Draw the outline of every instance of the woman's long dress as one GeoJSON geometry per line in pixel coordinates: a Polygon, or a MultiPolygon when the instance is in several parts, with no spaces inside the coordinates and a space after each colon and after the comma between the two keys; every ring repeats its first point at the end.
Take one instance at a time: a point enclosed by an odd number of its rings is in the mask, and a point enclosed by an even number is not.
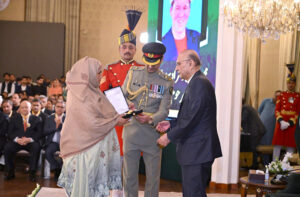
{"type": "Polygon", "coordinates": [[[118,190],[122,189],[121,166],[120,153],[120,149],[115,129],[113,129],[106,137],[95,145],[83,152],[69,157],[63,160],[64,164],[57,185],[61,187],[65,188],[67,195],[73,197],[105,197],[109,196],[109,190],[117,189],[118,190]]]}

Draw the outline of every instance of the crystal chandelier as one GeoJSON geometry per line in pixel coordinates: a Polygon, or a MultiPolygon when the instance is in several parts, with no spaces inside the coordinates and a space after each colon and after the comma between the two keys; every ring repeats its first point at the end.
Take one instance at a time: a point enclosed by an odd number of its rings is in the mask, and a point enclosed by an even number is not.
{"type": "Polygon", "coordinates": [[[272,38],[276,40],[279,39],[281,33],[293,32],[296,29],[300,30],[299,10],[300,6],[300,0],[237,0],[237,4],[230,1],[226,0],[223,6],[223,10],[226,21],[229,27],[235,26],[240,32],[247,33],[251,37],[261,38],[264,43],[266,38],[272,38]]]}

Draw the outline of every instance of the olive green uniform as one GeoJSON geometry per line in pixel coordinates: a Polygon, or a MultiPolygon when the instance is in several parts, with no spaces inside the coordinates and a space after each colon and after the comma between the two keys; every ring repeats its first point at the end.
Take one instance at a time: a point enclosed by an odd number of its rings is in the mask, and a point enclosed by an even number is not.
{"type": "Polygon", "coordinates": [[[125,195],[127,197],[138,197],[138,176],[139,162],[142,151],[146,169],[146,174],[145,197],[158,197],[160,176],[161,156],[161,149],[156,142],[160,135],[155,129],[155,125],[167,117],[171,101],[173,86],[173,80],[159,70],[154,73],[150,73],[147,71],[147,67],[139,67],[133,66],[129,71],[123,84],[122,89],[127,100],[133,103],[137,109],[143,109],[143,112],[152,117],[154,123],[148,124],[149,123],[141,124],[134,118],[126,125],[124,126],[123,135],[124,164],[123,171],[123,180],[125,195]]]}

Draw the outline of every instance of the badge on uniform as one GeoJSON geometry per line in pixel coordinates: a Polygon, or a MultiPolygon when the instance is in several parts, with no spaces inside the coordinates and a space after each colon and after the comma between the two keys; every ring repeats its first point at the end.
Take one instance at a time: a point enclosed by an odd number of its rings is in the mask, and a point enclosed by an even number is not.
{"type": "Polygon", "coordinates": [[[294,103],[294,98],[293,97],[289,97],[288,100],[289,103],[294,103]]]}
{"type": "Polygon", "coordinates": [[[165,89],[164,86],[155,84],[150,84],[150,89],[149,87],[150,92],[149,93],[149,97],[154,98],[161,98],[163,97],[164,89],[165,89]]]}

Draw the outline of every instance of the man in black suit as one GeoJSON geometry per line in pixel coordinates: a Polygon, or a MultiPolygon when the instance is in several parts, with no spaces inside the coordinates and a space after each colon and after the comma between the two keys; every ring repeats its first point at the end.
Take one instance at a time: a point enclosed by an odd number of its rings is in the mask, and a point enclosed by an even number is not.
{"type": "MultiPolygon", "coordinates": [[[[186,197],[206,197],[206,185],[210,175],[211,167],[215,158],[222,156],[221,149],[216,127],[216,102],[214,89],[212,85],[200,70],[201,63],[198,54],[193,50],[186,50],[179,54],[176,64],[176,70],[182,79],[187,80],[188,84],[180,108],[177,120],[174,124],[169,132],[161,136],[157,141],[161,145],[165,146],[170,142],[176,143],[177,145],[176,151],[177,159],[182,169],[183,196],[186,197]]],[[[162,121],[157,126],[158,131],[163,132],[169,129],[171,125],[169,121],[162,121]]]]}
{"type": "Polygon", "coordinates": [[[0,94],[3,94],[4,96],[4,92],[7,97],[13,96],[12,95],[15,91],[15,85],[10,82],[10,74],[8,73],[4,73],[3,76],[4,80],[1,84],[0,82],[0,94]]]}
{"type": "Polygon", "coordinates": [[[1,158],[7,139],[7,135],[8,121],[5,114],[3,113],[5,112],[0,111],[0,156],[1,158]]]}
{"type": "Polygon", "coordinates": [[[11,117],[8,130],[8,141],[5,146],[5,151],[4,151],[7,174],[5,179],[8,180],[15,178],[14,171],[14,165],[13,158],[16,153],[21,150],[27,150],[30,154],[30,163],[29,161],[30,169],[29,167],[30,173],[30,181],[36,181],[36,170],[41,148],[39,141],[41,137],[42,133],[42,124],[39,118],[35,116],[30,114],[31,104],[25,100],[21,102],[19,112],[12,117],[11,117]]]}
{"type": "Polygon", "coordinates": [[[45,122],[44,131],[44,135],[46,136],[45,151],[46,158],[50,165],[50,170],[54,172],[54,177],[56,181],[60,175],[62,164],[61,160],[57,161],[55,158],[55,152],[60,150],[59,144],[60,142],[60,134],[62,127],[62,125],[65,119],[65,114],[64,116],[65,109],[65,105],[64,101],[60,100],[58,100],[55,106],[55,114],[50,115],[46,120],[45,122]]]}
{"type": "Polygon", "coordinates": [[[42,123],[42,128],[44,128],[44,124],[46,119],[48,115],[42,112],[41,109],[41,101],[38,99],[33,99],[32,104],[31,111],[32,115],[34,115],[40,118],[40,119],[42,123]]]}

